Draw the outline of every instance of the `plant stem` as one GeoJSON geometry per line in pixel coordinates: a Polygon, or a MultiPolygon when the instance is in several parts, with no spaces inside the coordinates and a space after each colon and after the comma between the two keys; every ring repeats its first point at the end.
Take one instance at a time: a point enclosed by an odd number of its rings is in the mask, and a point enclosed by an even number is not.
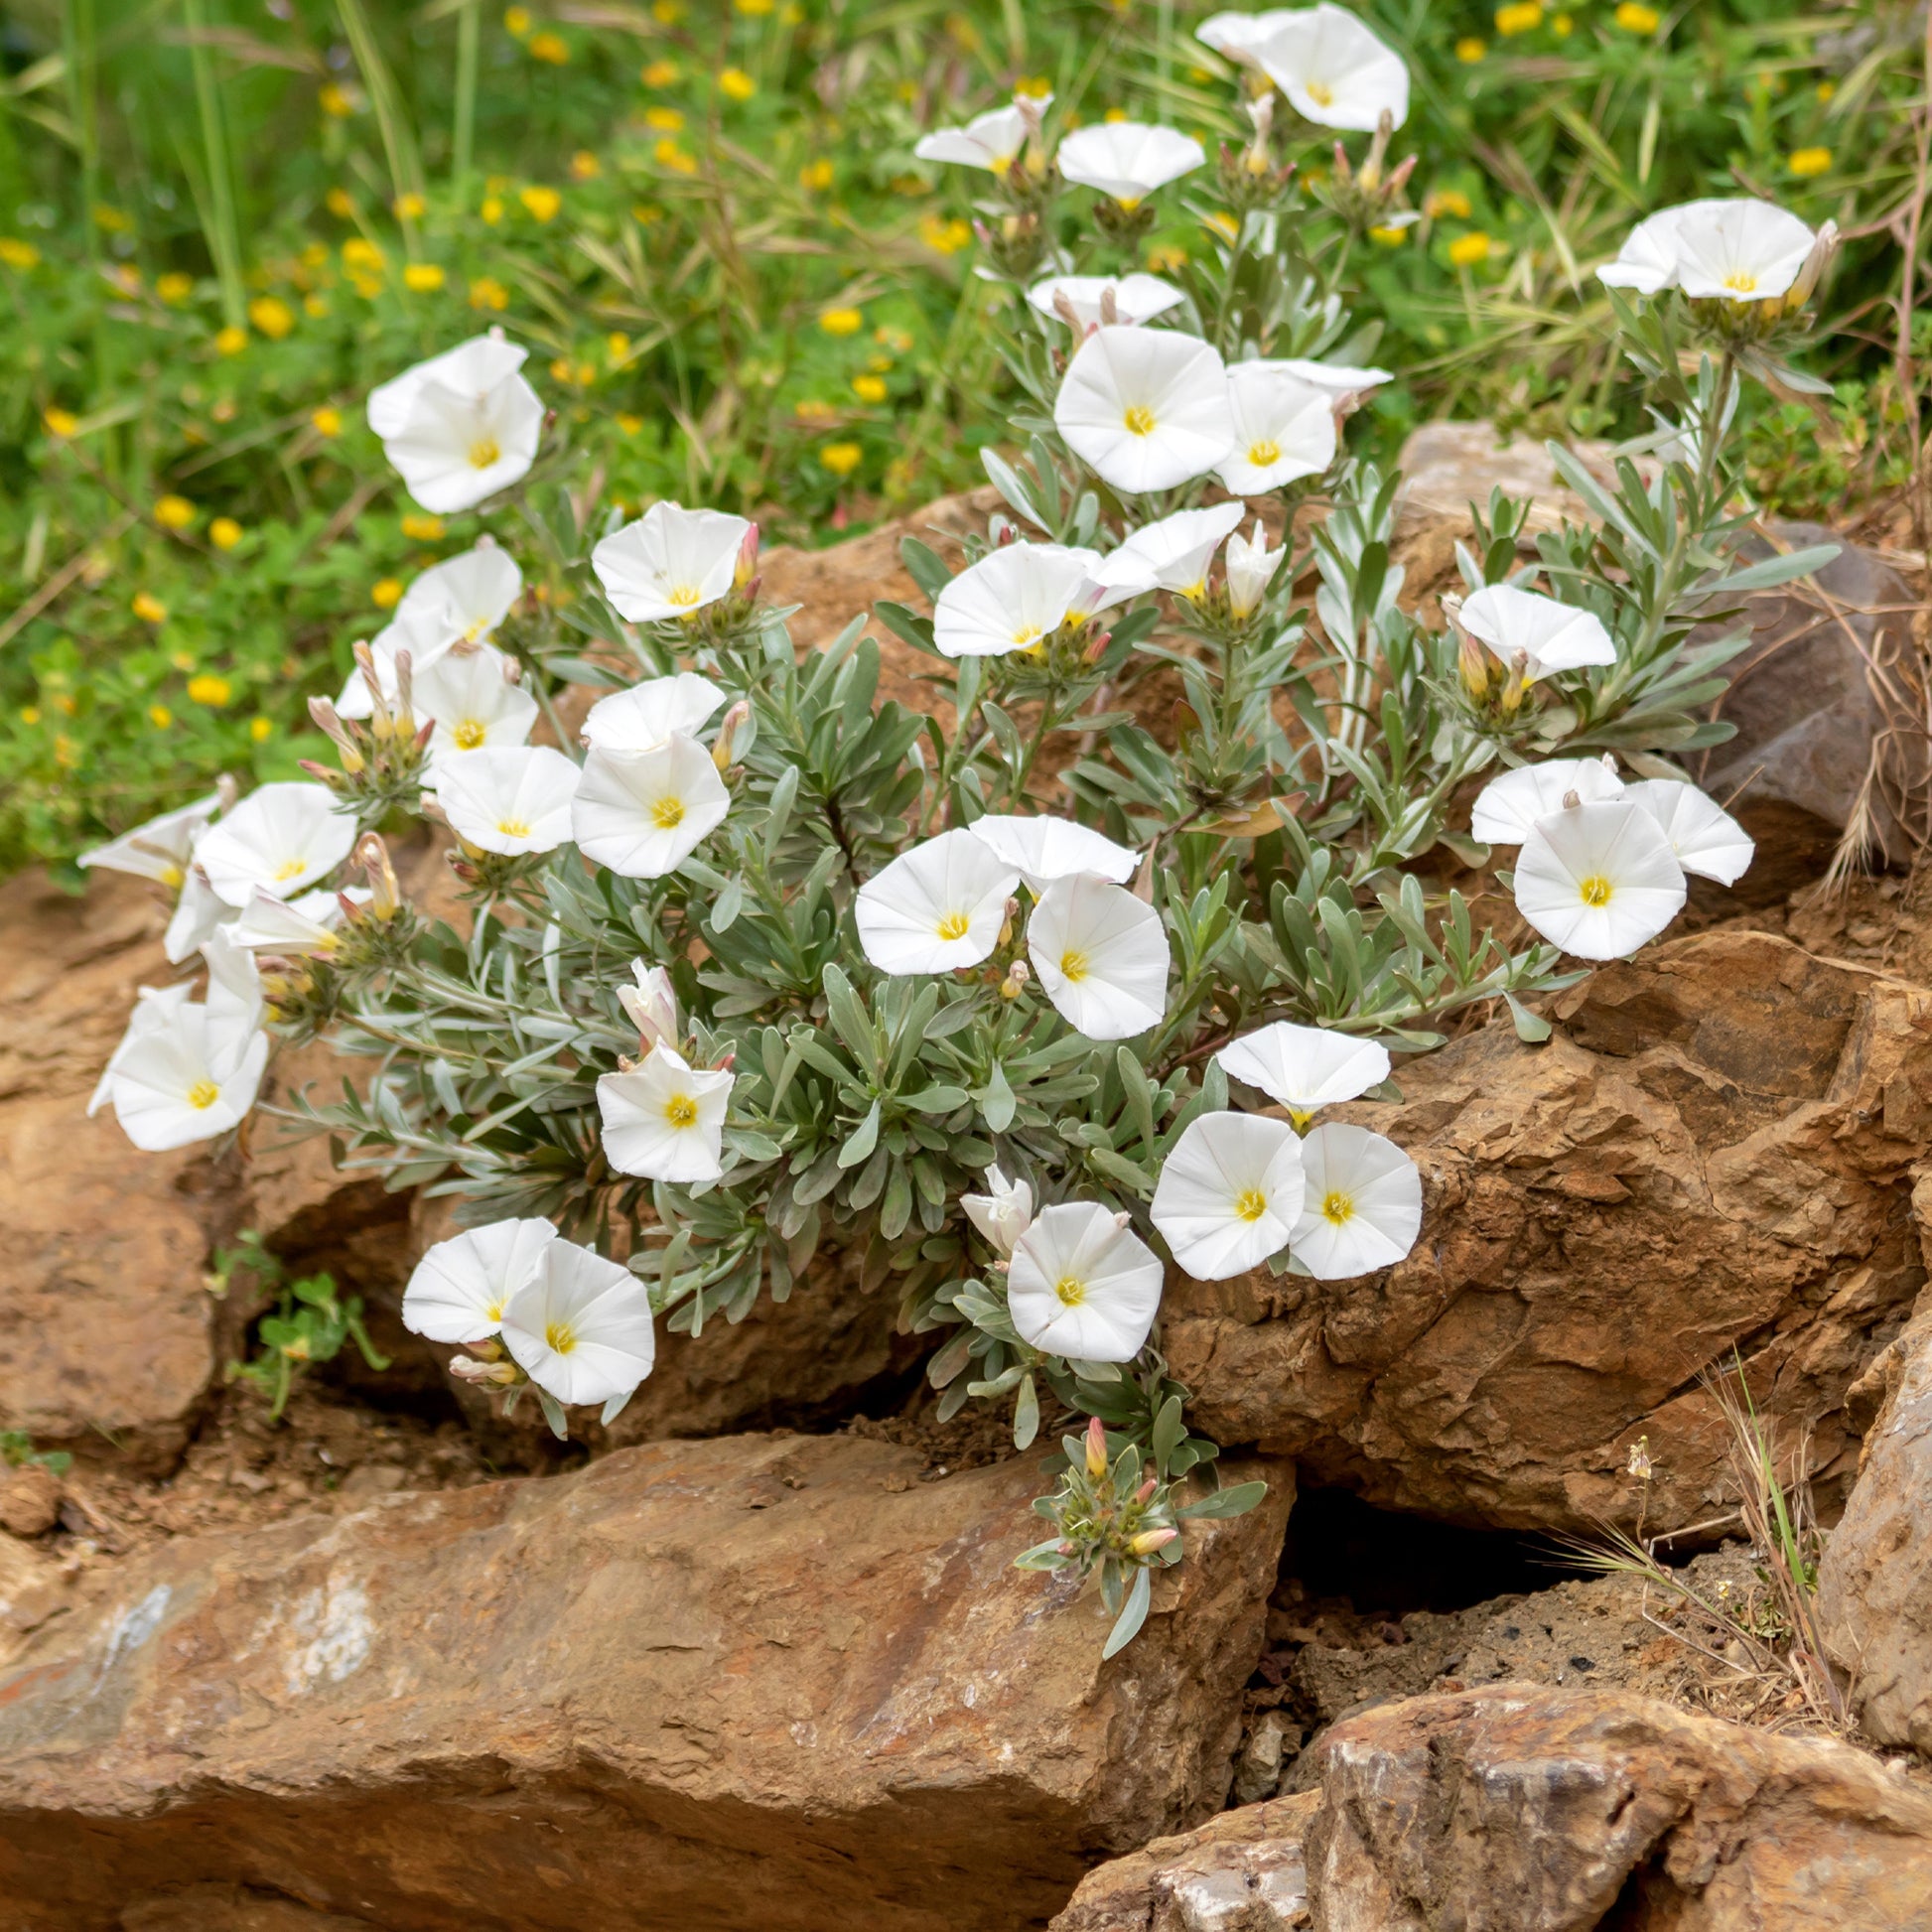
{"type": "Polygon", "coordinates": [[[458,15],[458,51],[452,152],[452,179],[460,189],[466,185],[472,171],[480,59],[481,0],[465,0],[458,15]]]}
{"type": "Polygon", "coordinates": [[[182,0],[207,178],[208,215],[207,244],[219,285],[224,325],[240,329],[247,317],[232,174],[221,100],[207,40],[207,21],[204,0],[182,0]]]}

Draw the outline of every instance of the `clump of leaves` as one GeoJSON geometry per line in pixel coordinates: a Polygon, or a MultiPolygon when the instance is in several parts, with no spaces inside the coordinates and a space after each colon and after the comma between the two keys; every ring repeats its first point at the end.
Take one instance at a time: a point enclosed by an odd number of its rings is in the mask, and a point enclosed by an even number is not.
{"type": "Polygon", "coordinates": [[[248,1360],[229,1363],[227,1380],[246,1380],[269,1399],[271,1421],[280,1421],[298,1378],[313,1367],[333,1361],[351,1340],[370,1369],[385,1370],[391,1363],[375,1346],[363,1322],[361,1297],[341,1298],[333,1277],[327,1272],[291,1279],[282,1260],[267,1248],[257,1231],[242,1232],[235,1246],[217,1251],[209,1292],[227,1295],[239,1274],[256,1294],[274,1299],[274,1309],[260,1317],[256,1329],[261,1351],[248,1360]]]}

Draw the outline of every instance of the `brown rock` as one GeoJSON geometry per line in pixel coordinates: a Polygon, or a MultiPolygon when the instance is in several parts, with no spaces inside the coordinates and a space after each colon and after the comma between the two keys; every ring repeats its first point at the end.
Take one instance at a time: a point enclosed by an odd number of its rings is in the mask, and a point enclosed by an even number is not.
{"type": "MultiPolygon", "coordinates": [[[[1410,521],[1418,518],[1468,528],[1470,505],[1486,511],[1491,492],[1499,487],[1512,497],[1533,502],[1527,528],[1531,531],[1556,528],[1566,520],[1579,523],[1593,520],[1586,502],[1561,482],[1545,442],[1525,437],[1502,437],[1488,420],[1429,423],[1411,433],[1397,462],[1403,476],[1400,498],[1410,521]]],[[[1615,463],[1608,444],[1585,441],[1572,451],[1598,482],[1615,488],[1615,463]]],[[[1654,474],[1655,463],[1644,464],[1645,474],[1654,474]]]]}
{"type": "Polygon", "coordinates": [[[1640,1436],[1650,1443],[1649,1527],[1681,1528],[1721,1513],[1724,1427],[1698,1376],[1739,1352],[1760,1403],[1795,1428],[1807,1422],[1827,1511],[1852,1479],[1857,1449],[1843,1411],[1847,1391],[1901,1325],[1926,1275],[1909,1205],[1910,1171],[1932,1145],[1932,993],[1854,967],[1823,962],[1767,934],[1716,931],[1669,942],[1596,974],[1558,1005],[1565,1027],[1543,1047],[1524,1046],[1503,1021],[1398,1070],[1404,1102],[1342,1109],[1406,1146],[1425,1174],[1424,1236],[1402,1265],[1365,1281],[1330,1284],[1261,1274],[1218,1285],[1172,1282],[1162,1331],[1174,1375],[1197,1393],[1197,1425],[1224,1442],[1250,1442],[1301,1458],[1310,1479],[1355,1487],[1377,1503],[1479,1524],[1587,1530],[1603,1518],[1633,1521],[1640,1487],[1624,1470],[1640,1436]]]}
{"type": "Polygon", "coordinates": [[[1064,1581],[1014,1570],[1038,1472],[1016,1462],[923,1484],[913,1452],[851,1438],[743,1438],[619,1451],[578,1475],[390,1498],[356,1514],[172,1544],[114,1579],[90,1610],[50,1624],[0,1682],[0,1874],[39,1932],[107,1926],[127,1902],[196,1883],[258,1887],[402,1932],[468,1923],[814,1932],[850,1920],[884,1932],[1003,1932],[1057,1907],[1091,1860],[1204,1818],[1225,1796],[1240,1687],[1255,1661],[1293,1484],[1278,1466],[1262,1510],[1190,1533],[1188,1561],[1163,1579],[1146,1631],[1119,1659],[1100,1662],[1106,1612],[1064,1581]]]}
{"type": "Polygon", "coordinates": [[[368,1919],[317,1912],[287,1896],[230,1884],[194,1885],[153,1895],[128,1905],[118,1919],[119,1932],[379,1932],[368,1919]]]}
{"type": "Polygon", "coordinates": [[[9,1469],[0,1464],[0,1528],[15,1536],[26,1538],[39,1536],[54,1528],[60,1519],[64,1488],[58,1475],[43,1465],[31,1463],[9,1469]]]}
{"type": "Polygon", "coordinates": [[[1874,1738],[1932,1755],[1932,1308],[1916,1316],[1886,1355],[1888,1393],[1864,1442],[1861,1470],[1819,1572],[1819,1609],[1828,1650],[1849,1675],[1853,1704],[1863,1728],[1874,1738]]]}
{"type": "Polygon", "coordinates": [[[1299,1932],[1311,1923],[1302,1846],[1319,1799],[1311,1792],[1223,1812],[1192,1833],[1157,1841],[1140,1852],[1098,1867],[1084,1879],[1068,1905],[1051,1923],[1050,1932],[1299,1932]]]}
{"type": "Polygon", "coordinates": [[[1336,1726],[1321,1749],[1324,1795],[1304,1847],[1316,1932],[1896,1932],[1932,1928],[1932,1799],[1847,1744],[1775,1736],[1619,1694],[1551,1692],[1507,1686],[1381,1707],[1336,1726]]]}

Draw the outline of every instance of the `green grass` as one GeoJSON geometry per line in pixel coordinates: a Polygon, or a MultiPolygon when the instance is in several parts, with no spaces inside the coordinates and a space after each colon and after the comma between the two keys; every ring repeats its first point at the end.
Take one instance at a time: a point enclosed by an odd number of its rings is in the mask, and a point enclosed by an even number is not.
{"type": "MultiPolygon", "coordinates": [[[[989,309],[1003,297],[972,275],[970,182],[913,161],[919,133],[991,104],[1017,80],[1051,83],[1063,111],[1091,119],[1114,107],[1227,140],[1245,133],[1221,66],[1190,39],[1208,4],[1072,0],[645,0],[522,13],[456,0],[404,7],[360,0],[37,0],[0,16],[0,869],[71,854],[229,770],[276,777],[319,749],[302,704],[337,685],[397,585],[488,527],[489,516],[415,517],[360,417],[372,383],[491,323],[533,345],[531,373],[596,471],[605,502],[703,501],[759,517],[768,541],[824,542],[979,477],[1007,407],[989,309]]],[[[1619,434],[1602,301],[1588,272],[1644,210],[1704,193],[1763,192],[1853,232],[1830,298],[1841,324],[1818,367],[1841,385],[1834,411],[1768,407],[1752,429],[1753,483],[1767,502],[1814,510],[1897,482],[1910,470],[1892,352],[1900,251],[1881,223],[1914,195],[1912,109],[1924,80],[1907,5],[1685,4],[1643,21],[1595,0],[1501,36],[1489,8],[1376,0],[1362,9],[1411,59],[1418,228],[1353,265],[1391,325],[1378,352],[1404,379],[1375,406],[1382,443],[1432,416],[1484,413],[1539,433],[1619,434]],[[1821,172],[1793,174],[1792,155],[1828,149],[1821,172]]],[[[1185,223],[1156,230],[1150,248],[1188,248],[1185,223]]]]}

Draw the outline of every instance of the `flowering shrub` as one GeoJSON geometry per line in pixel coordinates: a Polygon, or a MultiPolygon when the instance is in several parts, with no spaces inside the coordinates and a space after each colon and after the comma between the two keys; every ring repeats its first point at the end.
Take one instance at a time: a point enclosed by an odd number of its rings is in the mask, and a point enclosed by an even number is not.
{"type": "Polygon", "coordinates": [[[903,552],[931,611],[882,604],[877,616],[929,666],[929,710],[880,700],[881,650],[860,621],[803,656],[759,589],[757,528],[741,517],[659,501],[635,521],[588,521],[569,445],[549,439],[515,345],[480,336],[374,390],[369,423],[425,507],[510,502],[523,528],[420,577],[319,723],[339,755],[311,780],[213,798],[89,856],[178,888],[170,957],[207,961],[208,994],[146,993],[101,1087],[138,1146],[168,1148],[227,1130],[250,1106],[272,1040],[328,1035],[363,1063],[360,1094],[302,1110],[392,1180],[460,1194],[470,1229],[430,1251],[408,1288],[403,1317],[510,1403],[531,1394],[560,1436],[575,1405],[615,1417],[652,1367],[655,1320],[689,1332],[787,1294],[820,1248],[858,1249],[868,1283],[894,1282],[946,1416],[974,1398],[1008,1405],[1019,1449],[1058,1416],[1089,1419],[1061,1448],[1049,1538],[1020,1561],[1096,1574],[1125,1643],[1191,1520],[1253,1506],[1260,1484],[1221,1488],[1160,1348],[1159,1310],[1172,1270],[1214,1281],[1262,1268],[1344,1282],[1399,1263],[1424,1225],[1422,1179],[1402,1148],[1326,1109],[1392,1095],[1393,1057],[1438,1046],[1447,1015],[1502,1002],[1528,1040],[1548,1035],[1531,1001],[1661,933],[1696,874],[1732,882],[1751,857],[1744,832],[1671,761],[1727,734],[1701,716],[1747,633],[1723,628],[1742,593],[1803,575],[1830,549],[1732,565],[1744,523],[1727,435],[1745,378],[1808,386],[1784,360],[1835,240],[1758,202],[1696,203],[1644,221],[1601,277],[1655,421],[1652,480],[1623,458],[1613,489],[1556,451],[1590,518],[1520,543],[1529,505],[1493,495],[1440,634],[1403,613],[1391,551],[1397,480],[1347,450],[1346,424],[1382,383],[1375,322],[1351,314],[1347,264],[1364,234],[1410,218],[1393,137],[1407,109],[1407,71],[1353,17],[1326,6],[1203,27],[1239,63],[1251,137],[1216,160],[1175,130],[1120,122],[1054,143],[1051,101],[1026,95],[925,147],[974,172],[987,272],[1003,282],[1021,455],[985,461],[1005,503],[955,571],[916,539],[903,552]],[[449,827],[469,929],[434,920],[398,894],[384,835],[419,812],[449,827]],[[1117,273],[1166,197],[1209,183],[1220,245],[1163,278],[1117,273]],[[1499,873],[1526,929],[1481,929],[1453,876],[1513,852],[1499,873]],[[1336,128],[1367,135],[1309,191],[1296,164],[1336,128]],[[559,706],[566,684],[602,692],[575,731],[559,706]]]}

